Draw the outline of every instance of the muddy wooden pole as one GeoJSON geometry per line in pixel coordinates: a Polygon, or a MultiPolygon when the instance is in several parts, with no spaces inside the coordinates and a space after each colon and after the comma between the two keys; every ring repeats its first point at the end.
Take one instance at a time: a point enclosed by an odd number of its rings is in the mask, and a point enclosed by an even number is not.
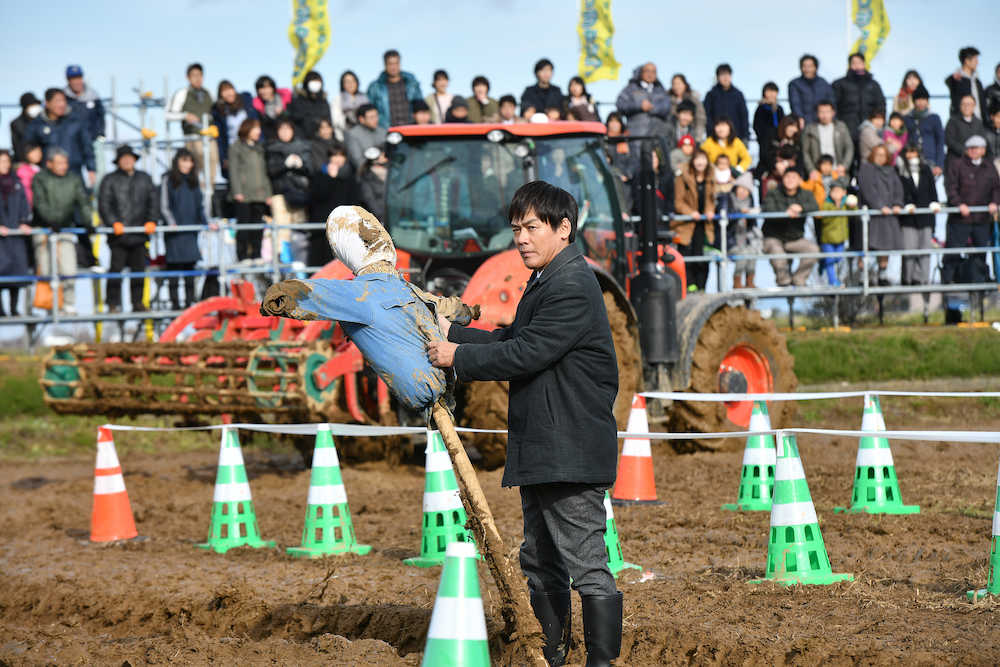
{"type": "Polygon", "coordinates": [[[454,466],[462,500],[469,518],[472,530],[497,586],[501,600],[501,611],[505,624],[505,640],[513,645],[513,651],[503,662],[516,665],[527,664],[543,667],[547,665],[541,650],[543,634],[531,608],[526,587],[522,578],[508,557],[485,496],[459,437],[450,412],[440,404],[435,404],[432,413],[454,466]]]}

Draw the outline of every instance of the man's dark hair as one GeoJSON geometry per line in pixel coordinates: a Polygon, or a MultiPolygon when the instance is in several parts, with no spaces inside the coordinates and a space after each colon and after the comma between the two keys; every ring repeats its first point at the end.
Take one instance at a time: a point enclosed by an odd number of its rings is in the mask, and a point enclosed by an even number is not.
{"type": "Polygon", "coordinates": [[[193,70],[197,70],[203,73],[203,68],[201,64],[196,62],[189,65],[186,70],[186,76],[190,76],[190,75],[193,70]]]}
{"type": "Polygon", "coordinates": [[[258,91],[263,88],[268,86],[276,90],[277,88],[276,84],[273,78],[268,75],[263,75],[258,77],[255,83],[255,90],[258,91]]]}
{"type": "Polygon", "coordinates": [[[964,64],[967,59],[980,55],[980,51],[976,48],[972,46],[967,46],[959,50],[958,56],[960,64],[964,64]]]}
{"type": "Polygon", "coordinates": [[[44,99],[46,103],[50,102],[52,99],[58,95],[61,95],[65,97],[65,93],[62,89],[53,87],[46,90],[44,95],[44,99]]]}
{"type": "Polygon", "coordinates": [[[923,99],[930,99],[929,93],[925,86],[921,82],[914,90],[912,94],[912,100],[923,99]]]}
{"type": "Polygon", "coordinates": [[[802,55],[799,60],[799,64],[800,70],[805,60],[812,60],[818,71],[819,66],[819,62],[817,57],[815,55],[806,53],[802,55]]]}
{"type": "Polygon", "coordinates": [[[536,62],[533,70],[536,75],[542,68],[548,67],[554,69],[554,65],[550,60],[546,58],[542,58],[536,62]]]}
{"type": "Polygon", "coordinates": [[[678,113],[686,111],[694,114],[696,113],[696,109],[695,105],[692,101],[687,99],[683,99],[677,106],[677,111],[678,113]]]}
{"type": "Polygon", "coordinates": [[[850,65],[850,62],[856,57],[860,58],[867,66],[867,60],[864,54],[860,52],[853,52],[848,57],[848,65],[850,65]]]}
{"type": "Polygon", "coordinates": [[[432,81],[435,81],[441,78],[450,81],[450,78],[446,70],[439,69],[434,71],[432,78],[432,81]]]}
{"type": "Polygon", "coordinates": [[[775,92],[779,92],[779,88],[777,84],[773,81],[769,81],[764,84],[762,91],[762,97],[767,91],[771,90],[775,92]]]}
{"type": "Polygon", "coordinates": [[[502,106],[503,104],[508,103],[513,104],[516,108],[517,104],[517,100],[512,94],[507,94],[502,96],[501,96],[498,102],[498,106],[502,106]]]}
{"type": "Polygon", "coordinates": [[[364,117],[369,111],[378,109],[374,104],[367,103],[360,105],[357,109],[356,114],[358,118],[364,117]]]}
{"type": "Polygon", "coordinates": [[[346,149],[341,145],[337,144],[327,149],[326,154],[327,160],[332,157],[336,155],[346,156],[346,149]]]}
{"type": "Polygon", "coordinates": [[[398,50],[394,49],[390,49],[385,51],[383,55],[383,62],[385,63],[388,59],[393,57],[400,58],[400,54],[398,50]]]}
{"type": "Polygon", "coordinates": [[[510,222],[521,220],[532,210],[539,220],[550,225],[553,230],[557,230],[564,218],[568,220],[570,224],[569,243],[574,242],[577,227],[578,207],[576,200],[567,191],[541,180],[536,180],[521,186],[515,193],[508,208],[508,218],[510,222]]]}
{"type": "Polygon", "coordinates": [[[732,74],[732,70],[731,66],[727,63],[723,63],[718,65],[715,71],[716,77],[717,77],[724,73],[732,74]]]}
{"type": "Polygon", "coordinates": [[[818,158],[817,166],[818,166],[824,163],[828,163],[832,165],[834,164],[834,159],[832,155],[827,154],[823,154],[818,158]]]}
{"type": "Polygon", "coordinates": [[[778,158],[784,160],[797,160],[798,154],[798,150],[795,146],[788,144],[783,144],[778,148],[777,155],[778,158]]]}
{"type": "Polygon", "coordinates": [[[835,109],[835,105],[831,100],[827,99],[822,99],[816,103],[815,108],[817,111],[822,106],[828,106],[835,109]]]}
{"type": "Polygon", "coordinates": [[[474,89],[476,85],[486,85],[488,92],[490,87],[490,83],[486,76],[481,75],[477,75],[472,81],[471,87],[474,89]]]}
{"type": "Polygon", "coordinates": [[[879,106],[874,108],[868,113],[867,118],[869,120],[880,117],[885,118],[886,116],[884,107],[879,106]]]}

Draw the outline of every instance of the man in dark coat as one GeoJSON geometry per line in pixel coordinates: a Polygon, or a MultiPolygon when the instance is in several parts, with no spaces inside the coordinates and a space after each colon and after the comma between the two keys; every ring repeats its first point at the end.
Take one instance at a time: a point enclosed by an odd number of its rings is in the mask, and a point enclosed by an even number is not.
{"type": "Polygon", "coordinates": [[[960,49],[958,56],[961,67],[945,79],[945,83],[949,91],[951,100],[950,115],[954,116],[960,114],[960,104],[963,97],[972,96],[975,102],[974,115],[982,121],[986,121],[988,114],[988,103],[984,88],[977,74],[980,52],[974,47],[969,46],[960,49]]]}
{"type": "MultiPolygon", "coordinates": [[[[763,212],[786,212],[788,217],[767,219],[762,227],[764,253],[771,254],[816,253],[820,250],[815,243],[805,237],[805,216],[818,209],[815,197],[812,193],[801,188],[801,176],[797,170],[789,168],[783,172],[781,184],[768,190],[763,207],[763,212]]],[[[813,267],[817,260],[811,257],[800,259],[794,274],[790,275],[790,261],[783,258],[771,259],[778,287],[791,285],[804,286],[813,267]]]]}
{"type": "Polygon", "coordinates": [[[959,113],[952,116],[946,124],[944,132],[945,144],[947,148],[946,169],[946,182],[952,172],[952,165],[963,160],[966,152],[966,141],[973,136],[985,137],[986,129],[982,121],[973,114],[976,107],[974,98],[970,95],[965,95],[960,102],[959,113]]]}
{"type": "Polygon", "coordinates": [[[522,94],[521,101],[521,114],[526,119],[530,119],[534,113],[545,113],[547,109],[554,108],[562,109],[564,97],[559,87],[551,84],[554,67],[550,60],[544,58],[535,63],[534,72],[536,79],[536,84],[526,87],[522,94]]]}
{"type": "MultiPolygon", "coordinates": [[[[115,163],[118,169],[103,179],[99,190],[98,209],[104,225],[114,227],[113,235],[108,242],[111,254],[109,271],[117,274],[127,267],[133,274],[145,271],[147,262],[146,243],[149,235],[155,231],[155,220],[159,219],[158,204],[158,193],[148,173],[134,169],[139,156],[126,144],[117,149],[115,163]],[[143,232],[125,232],[124,227],[146,227],[143,232]]],[[[121,278],[108,278],[107,283],[107,302],[111,312],[121,312],[121,278]]],[[[142,303],[143,279],[133,276],[130,280],[130,292],[133,311],[146,310],[142,303]]]]}
{"type": "Polygon", "coordinates": [[[26,149],[26,137],[30,123],[42,113],[42,106],[40,101],[32,92],[26,92],[20,97],[21,114],[12,120],[10,124],[10,133],[13,152],[14,163],[27,162],[26,149]]]}
{"type": "MultiPolygon", "coordinates": [[[[992,237],[992,220],[996,218],[1000,199],[1000,176],[990,161],[985,159],[986,141],[982,136],[972,135],[966,142],[966,151],[963,157],[950,163],[946,180],[946,187],[949,205],[960,207],[959,213],[950,215],[946,225],[946,248],[991,246],[992,237]],[[970,213],[969,206],[989,206],[989,213],[970,213]]],[[[941,283],[946,284],[959,281],[956,274],[962,262],[969,262],[976,267],[979,279],[972,282],[985,282],[989,278],[984,255],[978,253],[963,259],[960,255],[946,254],[942,261],[941,283]]]]}
{"type": "Polygon", "coordinates": [[[816,105],[825,100],[833,101],[835,96],[831,85],[823,78],[818,75],[818,60],[814,55],[804,54],[799,61],[801,76],[790,81],[788,85],[790,111],[804,118],[810,123],[817,122],[816,105]]]}
{"type": "Polygon", "coordinates": [[[92,187],[96,179],[96,165],[92,142],[89,137],[86,120],[81,114],[73,112],[63,91],[56,88],[49,88],[45,94],[45,111],[30,123],[24,141],[41,146],[46,153],[53,147],[60,147],[68,156],[70,173],[80,174],[82,168],[86,168],[88,175],[88,185],[92,187]]]}
{"type": "Polygon", "coordinates": [[[581,595],[588,664],[606,665],[620,654],[622,598],[609,571],[603,538],[606,518],[603,502],[605,491],[614,482],[617,447],[613,405],[618,389],[618,371],[610,328],[599,285],[574,241],[578,217],[577,203],[569,193],[540,180],[519,187],[508,210],[516,245],[526,266],[534,270],[523,292],[512,326],[490,332],[453,325],[439,318],[449,341],[428,344],[429,359],[438,367],[455,367],[459,381],[510,380],[507,459],[502,485],[520,487],[524,520],[524,541],[519,552],[522,569],[528,579],[532,605],[546,636],[545,655],[550,664],[562,665],[570,642],[570,583],[581,595]]]}
{"type": "Polygon", "coordinates": [[[885,108],[885,97],[880,86],[867,69],[864,55],[859,52],[849,55],[849,69],[846,75],[833,83],[834,99],[837,115],[847,126],[855,143],[858,139],[858,128],[863,121],[869,118],[872,111],[885,108]]]}
{"type": "Polygon", "coordinates": [[[64,90],[68,100],[76,113],[83,117],[88,137],[92,141],[105,135],[105,111],[99,94],[85,82],[82,68],[78,65],[69,65],[66,69],[67,86],[64,90]]]}
{"type": "Polygon", "coordinates": [[[711,130],[719,118],[726,117],[732,122],[735,133],[745,144],[749,142],[749,117],[746,101],[741,91],[732,84],[732,71],[729,64],[723,63],[718,66],[716,70],[717,84],[707,93],[704,102],[707,120],[707,127],[711,130]]]}

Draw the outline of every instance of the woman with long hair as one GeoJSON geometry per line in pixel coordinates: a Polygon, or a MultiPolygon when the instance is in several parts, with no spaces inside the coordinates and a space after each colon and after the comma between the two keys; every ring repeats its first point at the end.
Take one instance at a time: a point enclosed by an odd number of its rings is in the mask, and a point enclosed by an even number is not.
{"type": "Polygon", "coordinates": [[[351,70],[345,70],[341,75],[339,81],[339,95],[334,96],[331,102],[332,121],[335,135],[340,141],[344,141],[344,133],[349,129],[357,124],[357,110],[361,105],[369,103],[367,95],[361,91],[358,76],[351,70]]]}
{"type": "Polygon", "coordinates": [[[727,117],[720,117],[714,125],[708,138],[702,143],[701,148],[707,155],[712,164],[719,154],[725,154],[729,157],[731,166],[741,174],[750,168],[751,160],[749,152],[741,139],[735,136],[733,125],[727,117]]]}
{"type": "Polygon", "coordinates": [[[699,137],[705,136],[707,123],[705,110],[698,92],[693,90],[689,84],[684,74],[678,72],[672,76],[669,92],[671,102],[670,109],[671,118],[676,125],[678,106],[685,99],[694,105],[694,131],[692,136],[699,137]]]}
{"type": "Polygon", "coordinates": [[[262,75],[255,81],[255,88],[257,95],[252,101],[252,105],[260,120],[263,137],[265,142],[272,140],[275,135],[277,121],[285,116],[293,95],[290,89],[277,87],[273,78],[268,75],[262,75]]]}
{"type": "Polygon", "coordinates": [[[238,140],[237,136],[238,130],[243,121],[249,118],[258,118],[258,114],[253,105],[253,100],[249,92],[239,93],[231,82],[224,79],[218,84],[217,98],[212,110],[213,123],[219,132],[216,139],[223,176],[228,179],[228,152],[229,146],[238,140]]]}
{"type": "Polygon", "coordinates": [[[894,100],[893,110],[904,116],[912,112],[914,108],[914,104],[912,96],[918,86],[923,85],[922,78],[916,70],[908,70],[904,75],[900,89],[894,100]]]}
{"type": "MultiPolygon", "coordinates": [[[[170,169],[163,179],[160,190],[160,205],[161,215],[166,226],[164,236],[167,271],[193,271],[201,256],[198,245],[198,231],[172,232],[169,227],[196,225],[208,226],[193,155],[189,150],[181,148],[175,153],[170,169]]],[[[178,287],[179,277],[168,277],[168,288],[172,310],[181,310],[178,287]]],[[[185,298],[183,307],[190,307],[194,302],[194,275],[183,276],[185,298]]]]}
{"type": "Polygon", "coordinates": [[[234,201],[237,221],[236,250],[238,260],[255,260],[261,258],[262,229],[240,229],[241,225],[260,224],[268,211],[272,198],[272,187],[268,176],[265,153],[261,140],[262,132],[260,120],[247,119],[241,125],[238,132],[238,141],[230,150],[230,197],[234,201]]]}
{"type": "Polygon", "coordinates": [[[592,97],[588,92],[584,80],[579,76],[575,76],[570,79],[567,89],[568,93],[564,100],[564,114],[568,119],[572,114],[572,119],[580,121],[589,121],[600,122],[600,118],[592,97]]]}
{"type": "MultiPolygon", "coordinates": [[[[711,219],[715,212],[715,189],[709,157],[704,150],[696,149],[691,159],[676,178],[674,185],[674,207],[676,214],[692,216],[693,220],[687,221],[671,220],[670,227],[675,233],[675,245],[682,256],[689,257],[704,255],[704,248],[713,244],[715,240],[714,225],[711,219]]],[[[704,291],[709,271],[709,262],[693,262],[685,265],[689,291],[704,291]]]]}

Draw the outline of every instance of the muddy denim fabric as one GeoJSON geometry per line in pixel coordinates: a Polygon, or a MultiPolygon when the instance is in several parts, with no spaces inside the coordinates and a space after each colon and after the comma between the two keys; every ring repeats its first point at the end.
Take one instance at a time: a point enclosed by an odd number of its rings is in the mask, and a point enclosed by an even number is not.
{"type": "Polygon", "coordinates": [[[568,589],[572,577],[572,587],[582,595],[614,595],[618,589],[607,565],[608,559],[604,538],[606,519],[604,503],[605,486],[569,483],[552,483],[520,486],[524,524],[524,540],[520,548],[520,564],[532,591],[551,592],[568,589]]]}

